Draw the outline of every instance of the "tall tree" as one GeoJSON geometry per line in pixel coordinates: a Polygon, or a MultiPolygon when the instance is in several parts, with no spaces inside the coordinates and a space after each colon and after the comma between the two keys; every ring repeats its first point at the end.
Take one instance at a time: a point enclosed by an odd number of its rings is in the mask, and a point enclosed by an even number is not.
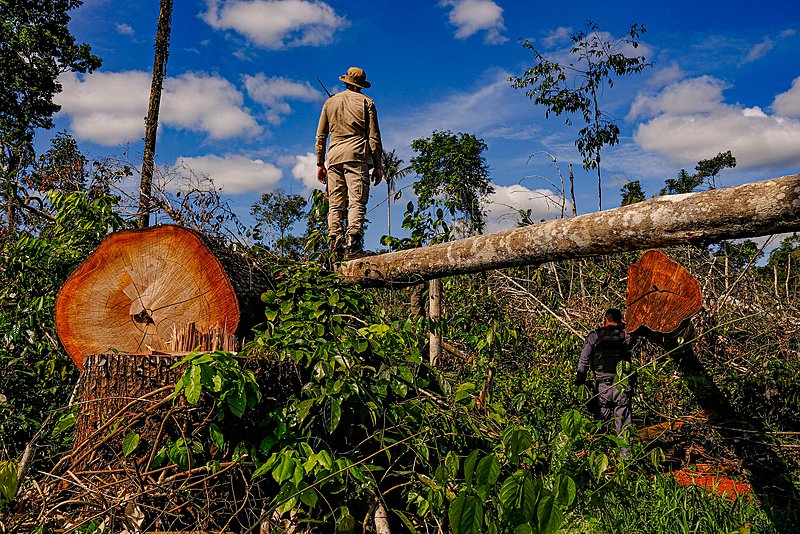
{"type": "Polygon", "coordinates": [[[292,194],[287,195],[283,190],[279,189],[272,192],[263,193],[260,198],[251,208],[251,212],[256,222],[256,239],[260,239],[263,230],[270,236],[274,247],[281,255],[285,255],[299,246],[298,239],[290,234],[292,228],[305,214],[305,208],[308,202],[303,196],[292,194]]]}
{"type": "Polygon", "coordinates": [[[8,232],[13,233],[17,224],[19,174],[34,161],[33,139],[36,128],[53,128],[52,116],[61,108],[52,99],[62,88],[57,76],[65,72],[90,72],[102,65],[100,58],[92,54],[88,44],[78,44],[68,28],[70,17],[68,12],[82,4],[81,0],[0,0],[0,79],[0,171],[7,203],[5,213],[8,232]]]}
{"type": "Polygon", "coordinates": [[[414,185],[414,190],[418,198],[419,208],[424,210],[441,201],[453,215],[460,214],[465,224],[467,235],[480,234],[485,226],[485,214],[481,205],[482,201],[494,191],[490,181],[488,168],[483,152],[488,148],[484,141],[471,134],[461,133],[455,134],[450,131],[434,131],[431,137],[412,140],[412,149],[418,154],[411,160],[413,171],[419,175],[419,179],[414,185]]]}
{"type": "Polygon", "coordinates": [[[169,52],[173,0],[161,0],[155,45],[155,50],[151,88],[148,111],[146,119],[146,127],[141,179],[138,218],[140,227],[148,227],[149,223],[152,187],[152,180],[154,169],[154,161],[161,93],[169,52]]]}
{"type": "Polygon", "coordinates": [[[412,170],[411,166],[403,166],[403,160],[397,156],[394,149],[390,151],[383,149],[382,157],[384,177],[387,187],[387,235],[391,238],[391,209],[392,203],[400,197],[400,193],[395,191],[396,182],[401,179],[412,170]]]}
{"type": "Polygon", "coordinates": [[[706,181],[708,188],[713,189],[716,185],[715,180],[723,168],[734,168],[736,165],[736,160],[730,150],[725,152],[721,152],[712,158],[699,161],[695,168],[696,174],[690,174],[684,169],[680,170],[677,178],[669,178],[665,180],[665,187],[661,189],[660,194],[682,194],[692,192],[706,181]]]}
{"type": "Polygon", "coordinates": [[[646,30],[643,25],[632,24],[625,37],[611,42],[603,37],[596,23],[588,21],[584,30],[570,37],[573,43],[570,52],[574,61],[567,64],[549,60],[526,39],[521,45],[533,52],[536,63],[532,68],[525,70],[521,77],[513,76],[509,79],[515,89],[525,89],[527,96],[533,99],[535,105],[545,106],[547,118],[551,113],[557,116],[565,115],[567,124],[572,125],[572,115],[579,114],[585,125],[579,132],[575,144],[583,159],[584,170],[596,169],[598,188],[598,208],[602,210],[601,151],[603,147],[616,145],[619,141],[620,130],[613,118],[600,107],[600,97],[604,86],[613,87],[615,78],[640,72],[650,65],[644,56],[627,56],[625,48],[638,48],[638,39],[646,30]]]}

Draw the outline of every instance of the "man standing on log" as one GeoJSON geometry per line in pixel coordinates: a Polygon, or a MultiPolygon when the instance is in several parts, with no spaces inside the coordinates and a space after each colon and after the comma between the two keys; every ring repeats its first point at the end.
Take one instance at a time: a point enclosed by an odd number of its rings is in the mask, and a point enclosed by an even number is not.
{"type": "Polygon", "coordinates": [[[372,176],[373,184],[377,185],[383,177],[381,162],[382,145],[374,101],[361,93],[361,89],[367,89],[372,86],[366,79],[366,74],[361,68],[352,67],[340,78],[347,89],[332,96],[323,105],[316,137],[316,150],[318,170],[317,178],[320,183],[327,184],[327,193],[329,201],[328,228],[332,251],[339,253],[344,247],[345,259],[356,257],[363,251],[363,226],[370,183],[369,169],[373,167],[372,176]],[[330,142],[327,152],[327,171],[325,166],[327,138],[330,134],[330,142]],[[347,230],[342,225],[347,210],[347,230]]]}
{"type": "MultiPolygon", "coordinates": [[[[613,419],[617,436],[627,441],[628,430],[632,423],[631,401],[634,393],[635,375],[631,375],[631,349],[633,337],[626,333],[621,311],[615,308],[605,310],[602,327],[590,333],[587,337],[579,359],[575,381],[577,385],[585,384],[588,368],[592,370],[595,376],[596,393],[599,397],[600,415],[605,422],[613,419]]],[[[629,457],[630,449],[625,447],[620,449],[621,457],[629,457]]]]}

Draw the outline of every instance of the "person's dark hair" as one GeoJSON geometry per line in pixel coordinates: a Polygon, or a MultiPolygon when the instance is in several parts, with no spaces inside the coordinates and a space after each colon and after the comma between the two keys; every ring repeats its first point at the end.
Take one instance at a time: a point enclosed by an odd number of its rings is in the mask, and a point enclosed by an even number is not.
{"type": "Polygon", "coordinates": [[[613,323],[618,324],[623,324],[623,319],[622,312],[618,309],[614,308],[610,308],[605,311],[604,316],[607,320],[613,323]]]}

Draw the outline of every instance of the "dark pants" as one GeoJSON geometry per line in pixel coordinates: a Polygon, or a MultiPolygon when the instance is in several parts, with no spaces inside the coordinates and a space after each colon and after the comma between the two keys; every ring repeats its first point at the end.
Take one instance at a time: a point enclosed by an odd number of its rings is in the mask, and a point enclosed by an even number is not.
{"type": "MultiPolygon", "coordinates": [[[[599,400],[601,418],[605,421],[610,422],[613,420],[615,432],[618,437],[627,441],[629,440],[628,432],[632,424],[632,417],[631,402],[634,390],[630,389],[620,391],[613,382],[598,380],[597,385],[597,389],[599,400]]],[[[630,454],[630,449],[626,447],[620,449],[620,455],[627,458],[630,454]]]]}

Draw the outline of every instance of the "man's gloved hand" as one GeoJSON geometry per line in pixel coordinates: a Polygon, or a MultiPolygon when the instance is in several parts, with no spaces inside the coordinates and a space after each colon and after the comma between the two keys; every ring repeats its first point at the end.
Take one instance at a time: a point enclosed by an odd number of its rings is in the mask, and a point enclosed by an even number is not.
{"type": "Polygon", "coordinates": [[[317,179],[319,183],[324,184],[326,183],[327,179],[327,170],[322,166],[318,166],[317,179]]]}
{"type": "Polygon", "coordinates": [[[372,181],[373,181],[373,185],[377,186],[381,181],[383,177],[383,175],[382,171],[379,167],[375,167],[373,170],[372,181]]]}
{"type": "Polygon", "coordinates": [[[586,373],[583,373],[577,372],[574,381],[575,385],[579,386],[585,384],[586,382],[586,373]]]}

